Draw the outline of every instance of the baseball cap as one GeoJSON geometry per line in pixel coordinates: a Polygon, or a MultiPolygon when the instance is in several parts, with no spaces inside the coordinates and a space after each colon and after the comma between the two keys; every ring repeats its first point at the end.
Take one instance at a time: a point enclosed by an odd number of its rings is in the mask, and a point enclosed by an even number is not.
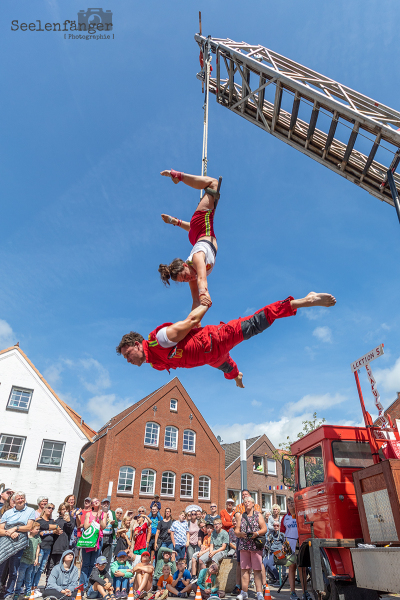
{"type": "Polygon", "coordinates": [[[87,500],[91,501],[91,498],[90,497],[86,497],[84,500],[86,501],[87,500]]]}
{"type": "Polygon", "coordinates": [[[142,557],[146,555],[150,557],[150,553],[147,551],[143,552],[141,555],[142,557]]]}
{"type": "Polygon", "coordinates": [[[104,556],[99,556],[96,561],[96,565],[97,564],[103,565],[101,564],[107,564],[107,558],[104,556]]]}
{"type": "Polygon", "coordinates": [[[104,498],[101,502],[101,503],[105,503],[106,502],[110,503],[110,500],[108,498],[104,498]]]}
{"type": "Polygon", "coordinates": [[[117,557],[127,556],[127,553],[124,551],[120,551],[117,555],[117,557]]]}
{"type": "Polygon", "coordinates": [[[228,502],[233,504],[236,502],[231,498],[227,498],[226,503],[228,503],[228,502]]]}

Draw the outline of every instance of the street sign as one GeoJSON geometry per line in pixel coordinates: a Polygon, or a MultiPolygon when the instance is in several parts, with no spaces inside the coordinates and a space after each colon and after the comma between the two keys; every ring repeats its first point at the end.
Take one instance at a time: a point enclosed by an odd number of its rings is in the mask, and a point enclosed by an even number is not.
{"type": "Polygon", "coordinates": [[[351,369],[353,373],[360,369],[362,367],[376,359],[384,354],[383,344],[381,344],[362,357],[351,364],[351,369]]]}

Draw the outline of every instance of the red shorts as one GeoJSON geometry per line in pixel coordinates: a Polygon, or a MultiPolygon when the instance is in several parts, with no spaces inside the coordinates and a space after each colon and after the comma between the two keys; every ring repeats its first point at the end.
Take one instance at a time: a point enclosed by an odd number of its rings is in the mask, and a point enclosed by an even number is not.
{"type": "Polygon", "coordinates": [[[193,215],[190,224],[189,234],[188,234],[190,243],[194,246],[199,238],[206,236],[216,237],[215,235],[213,226],[215,209],[211,210],[205,211],[196,211],[193,215]]]}

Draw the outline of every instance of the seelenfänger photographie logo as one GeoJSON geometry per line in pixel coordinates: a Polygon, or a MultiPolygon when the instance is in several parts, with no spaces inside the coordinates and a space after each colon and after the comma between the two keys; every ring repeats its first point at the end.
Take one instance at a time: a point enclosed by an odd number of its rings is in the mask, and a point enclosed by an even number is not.
{"type": "Polygon", "coordinates": [[[113,26],[112,18],[114,14],[109,10],[104,10],[101,8],[90,8],[78,11],[77,20],[71,20],[67,19],[62,22],[54,23],[44,23],[40,18],[32,22],[20,22],[18,19],[11,22],[11,31],[57,32],[64,32],[64,38],[73,40],[78,39],[114,39],[113,26]]]}

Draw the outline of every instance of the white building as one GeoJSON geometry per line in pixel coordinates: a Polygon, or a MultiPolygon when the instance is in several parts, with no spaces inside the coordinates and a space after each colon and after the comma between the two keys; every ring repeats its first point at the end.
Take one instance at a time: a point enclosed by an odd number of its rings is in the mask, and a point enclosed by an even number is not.
{"type": "Polygon", "coordinates": [[[16,491],[25,491],[29,505],[36,505],[37,497],[45,494],[57,508],[68,494],[78,493],[82,465],[81,456],[82,448],[88,444],[96,434],[81,418],[75,411],[60,399],[24,353],[17,345],[0,352],[0,482],[16,491]]]}

